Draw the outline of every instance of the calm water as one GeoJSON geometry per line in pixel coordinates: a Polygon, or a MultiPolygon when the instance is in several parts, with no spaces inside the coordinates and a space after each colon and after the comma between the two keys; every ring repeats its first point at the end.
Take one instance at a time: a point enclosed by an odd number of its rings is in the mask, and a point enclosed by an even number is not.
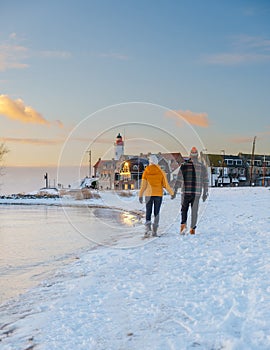
{"type": "Polygon", "coordinates": [[[98,244],[109,245],[122,235],[128,234],[127,226],[132,226],[137,219],[129,214],[102,208],[96,209],[70,207],[66,208],[50,206],[42,206],[0,205],[0,303],[12,297],[16,296],[45,279],[58,267],[76,258],[76,253],[82,249],[91,249],[98,244]]]}

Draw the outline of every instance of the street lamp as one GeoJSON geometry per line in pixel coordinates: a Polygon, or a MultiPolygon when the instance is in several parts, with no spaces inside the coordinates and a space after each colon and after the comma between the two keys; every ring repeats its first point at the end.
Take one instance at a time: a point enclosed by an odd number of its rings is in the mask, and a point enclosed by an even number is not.
{"type": "Polygon", "coordinates": [[[225,156],[225,150],[221,150],[222,156],[223,154],[222,167],[222,187],[224,184],[224,170],[225,156]]]}
{"type": "Polygon", "coordinates": [[[91,161],[91,151],[90,149],[87,153],[89,154],[89,178],[93,177],[92,176],[91,161]]]}

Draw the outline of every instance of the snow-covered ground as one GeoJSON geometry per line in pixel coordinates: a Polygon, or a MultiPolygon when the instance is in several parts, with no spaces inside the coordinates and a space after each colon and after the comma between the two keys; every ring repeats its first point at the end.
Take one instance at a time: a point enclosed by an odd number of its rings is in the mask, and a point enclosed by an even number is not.
{"type": "MultiPolygon", "coordinates": [[[[196,235],[179,236],[179,218],[180,195],[173,201],[165,195],[161,213],[160,238],[142,241],[143,225],[133,226],[134,235],[112,245],[101,246],[85,253],[73,262],[57,271],[55,276],[18,298],[1,305],[0,349],[68,349],[84,350],[171,349],[270,349],[270,216],[269,205],[270,191],[266,188],[213,188],[206,203],[201,203],[199,221],[196,235]]],[[[96,203],[109,206],[138,211],[143,209],[136,196],[124,199],[105,191],[96,203]]],[[[118,229],[112,225],[112,231],[118,229]]]]}

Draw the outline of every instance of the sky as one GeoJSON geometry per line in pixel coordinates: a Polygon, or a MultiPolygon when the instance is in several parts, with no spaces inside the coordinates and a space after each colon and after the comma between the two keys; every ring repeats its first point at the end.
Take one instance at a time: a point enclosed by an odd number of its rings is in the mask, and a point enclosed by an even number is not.
{"type": "Polygon", "coordinates": [[[88,164],[87,151],[91,150],[93,164],[100,158],[113,157],[113,143],[119,131],[125,138],[126,152],[132,154],[143,152],[170,151],[188,153],[192,144],[210,153],[220,153],[222,149],[228,154],[251,153],[253,137],[256,136],[256,153],[270,154],[269,92],[270,88],[270,5],[269,1],[214,0],[142,1],[118,0],[38,1],[0,0],[0,142],[4,142],[9,150],[5,158],[5,166],[33,167],[88,164]]]}

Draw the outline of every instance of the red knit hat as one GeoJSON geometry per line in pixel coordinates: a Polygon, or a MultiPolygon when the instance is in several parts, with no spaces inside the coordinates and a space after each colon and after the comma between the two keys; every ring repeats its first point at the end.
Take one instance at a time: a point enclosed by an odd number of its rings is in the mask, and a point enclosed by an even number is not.
{"type": "Polygon", "coordinates": [[[192,147],[191,151],[190,152],[190,157],[198,157],[198,151],[196,147],[192,147]]]}

